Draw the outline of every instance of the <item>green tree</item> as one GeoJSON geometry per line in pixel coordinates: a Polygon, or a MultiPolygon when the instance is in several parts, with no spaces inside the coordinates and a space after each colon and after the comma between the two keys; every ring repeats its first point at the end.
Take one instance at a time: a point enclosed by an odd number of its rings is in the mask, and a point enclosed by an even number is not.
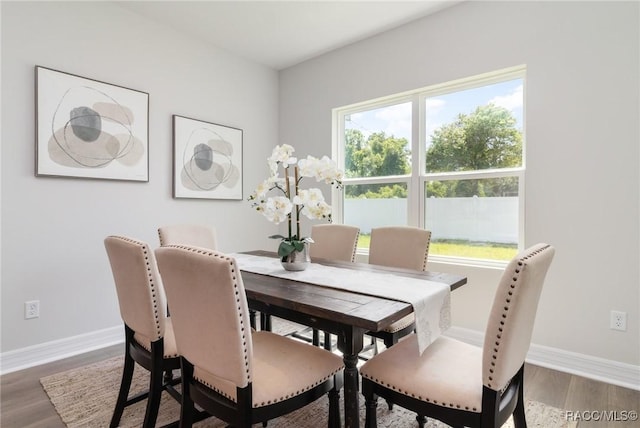
{"type": "MultiPolygon", "coordinates": [[[[408,148],[408,141],[404,138],[396,138],[392,136],[388,136],[383,132],[372,133],[366,140],[361,131],[347,128],[345,136],[345,176],[350,177],[373,177],[409,174],[411,170],[409,161],[411,152],[408,148]]],[[[345,192],[346,197],[365,197],[370,198],[407,197],[406,187],[397,185],[382,186],[378,185],[352,185],[346,187],[345,192]]]]}
{"type": "Polygon", "coordinates": [[[361,196],[369,199],[378,198],[390,199],[391,198],[407,198],[407,190],[406,185],[394,184],[392,185],[384,185],[380,186],[376,189],[369,189],[361,196]]]}
{"type": "MultiPolygon", "coordinates": [[[[443,126],[435,130],[432,135],[432,143],[426,153],[426,164],[427,172],[452,172],[514,167],[522,165],[522,132],[516,128],[517,122],[509,110],[492,104],[479,107],[469,115],[460,114],[454,122],[443,126]]],[[[518,187],[517,180],[513,178],[431,182],[427,188],[428,195],[440,197],[501,196],[517,193],[518,187]]]]}

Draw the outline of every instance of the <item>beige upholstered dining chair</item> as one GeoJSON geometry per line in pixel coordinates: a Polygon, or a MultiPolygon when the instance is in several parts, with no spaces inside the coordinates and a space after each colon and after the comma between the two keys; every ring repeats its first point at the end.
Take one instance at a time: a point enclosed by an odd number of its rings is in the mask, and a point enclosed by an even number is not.
{"type": "Polygon", "coordinates": [[[376,428],[376,402],[378,395],[416,413],[420,427],[424,426],[425,417],[432,417],[453,426],[480,427],[500,427],[513,414],[516,428],[526,427],[523,397],[524,363],[530,343],[536,312],[545,277],[554,255],[554,248],[546,244],[538,244],[517,255],[508,265],[499,283],[494,299],[485,333],[484,344],[481,348],[443,336],[439,337],[420,356],[414,335],[372,358],[361,367],[363,393],[366,399],[366,428],[376,428]]]}
{"type": "Polygon", "coordinates": [[[310,254],[312,258],[319,258],[350,262],[354,262],[356,253],[360,229],[358,227],[341,224],[320,224],[312,226],[311,233],[311,237],[314,241],[310,248],[310,254]]]}
{"type": "Polygon", "coordinates": [[[372,228],[369,253],[369,263],[371,264],[424,271],[426,270],[431,235],[430,231],[415,227],[405,226],[391,226],[387,227],[372,228]]]}
{"type": "MultiPolygon", "coordinates": [[[[369,263],[378,265],[424,271],[426,270],[431,236],[431,231],[409,226],[393,226],[389,227],[372,228],[369,255],[369,263]]],[[[371,332],[367,334],[383,340],[387,348],[397,343],[399,339],[413,332],[415,328],[415,319],[413,314],[409,314],[380,332],[371,332]]]]}
{"type": "Polygon", "coordinates": [[[181,245],[187,245],[200,247],[214,250],[217,249],[217,242],[215,229],[204,225],[194,224],[176,224],[163,226],[158,229],[159,240],[161,246],[172,245],[176,244],[181,245]]]}
{"type": "Polygon", "coordinates": [[[171,320],[165,315],[166,300],[162,282],[157,267],[154,255],[146,243],[120,236],[109,236],[104,241],[115,283],[121,316],[125,326],[125,353],[124,366],[119,393],[110,426],[114,427],[118,426],[125,408],[147,397],[147,403],[143,427],[154,427],[158,413],[162,391],[167,390],[176,400],[181,401],[180,394],[172,387],[181,380],[173,378],[172,371],[180,366],[171,320]],[[150,372],[149,390],[142,394],[128,398],[129,391],[136,363],[150,372]]]}
{"type": "Polygon", "coordinates": [[[249,427],[254,423],[265,422],[309,404],[328,392],[329,398],[328,427],[340,427],[338,395],[343,382],[343,363],[340,357],[320,348],[307,345],[290,338],[264,331],[254,331],[249,328],[248,306],[241,274],[234,259],[218,252],[196,247],[178,246],[158,247],[156,254],[171,308],[178,350],[181,355],[183,400],[180,427],[190,427],[193,421],[194,403],[209,413],[238,428],[249,427]]]}

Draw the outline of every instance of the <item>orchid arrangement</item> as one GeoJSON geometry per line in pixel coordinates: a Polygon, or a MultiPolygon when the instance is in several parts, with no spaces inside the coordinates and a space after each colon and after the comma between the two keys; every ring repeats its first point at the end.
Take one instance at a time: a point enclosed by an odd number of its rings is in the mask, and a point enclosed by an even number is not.
{"type": "Polygon", "coordinates": [[[315,178],[317,182],[323,182],[342,189],[343,173],[330,158],[324,156],[320,159],[310,156],[305,159],[298,160],[293,154],[295,150],[292,146],[284,144],[276,146],[267,160],[271,175],[257,187],[253,194],[248,197],[252,207],[262,214],[270,221],[276,224],[288,221],[288,236],[273,235],[269,238],[282,239],[278,249],[278,254],[281,258],[285,258],[295,251],[302,251],[305,244],[313,242],[310,237],[302,237],[300,231],[300,218],[302,214],[310,219],[323,219],[331,221],[331,206],[327,204],[320,189],[316,188],[300,189],[300,183],[304,177],[315,178]],[[276,191],[278,196],[267,196],[270,191],[276,191]],[[282,169],[284,177],[278,175],[282,169]],[[295,221],[295,234],[293,227],[295,221]]]}

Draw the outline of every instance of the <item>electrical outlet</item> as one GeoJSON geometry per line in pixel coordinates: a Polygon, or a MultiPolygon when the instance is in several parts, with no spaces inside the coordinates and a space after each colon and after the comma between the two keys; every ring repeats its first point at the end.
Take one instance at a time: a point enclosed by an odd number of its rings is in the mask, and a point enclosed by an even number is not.
{"type": "Polygon", "coordinates": [[[25,309],[25,319],[27,319],[38,318],[40,314],[40,304],[39,300],[35,300],[31,301],[27,301],[24,303],[25,309]]]}
{"type": "Polygon", "coordinates": [[[615,311],[612,310],[610,314],[610,328],[614,330],[626,331],[627,327],[627,312],[615,311]]]}

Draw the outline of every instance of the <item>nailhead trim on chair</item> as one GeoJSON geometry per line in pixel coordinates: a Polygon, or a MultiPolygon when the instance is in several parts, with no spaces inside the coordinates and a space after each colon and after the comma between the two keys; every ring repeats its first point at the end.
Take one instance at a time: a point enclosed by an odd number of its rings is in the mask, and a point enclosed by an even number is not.
{"type": "MultiPolygon", "coordinates": [[[[329,375],[318,381],[314,384],[306,388],[302,389],[290,394],[276,398],[276,399],[265,402],[257,403],[253,403],[252,407],[257,408],[277,403],[288,399],[294,397],[315,387],[323,383],[340,371],[338,369],[329,375]]],[[[220,394],[231,401],[236,402],[236,398],[229,395],[205,381],[199,378],[195,378],[198,382],[206,386],[210,389],[220,394]]]]}
{"type": "Polygon", "coordinates": [[[336,370],[329,375],[319,380],[314,384],[290,394],[276,398],[276,399],[264,402],[258,404],[256,403],[253,407],[255,408],[273,404],[283,401],[296,396],[313,388],[323,383],[336,374],[340,370],[336,370]]]}
{"type": "MultiPolygon", "coordinates": [[[[149,352],[151,352],[151,348],[147,342],[143,343],[136,339],[135,335],[134,338],[134,339],[136,343],[137,343],[149,352]]],[[[164,355],[163,357],[164,359],[168,359],[175,358],[181,356],[177,353],[172,353],[174,354],[164,355]]],[[[166,348],[163,350],[166,351],[166,348]]]]}
{"type": "Polygon", "coordinates": [[[389,389],[391,389],[404,395],[412,397],[425,402],[446,407],[455,408],[459,409],[463,408],[468,411],[478,412],[477,408],[475,407],[462,406],[461,404],[447,403],[442,402],[418,395],[399,389],[394,385],[389,384],[380,380],[381,379],[373,378],[365,375],[361,375],[364,377],[389,389]]]}
{"type": "MultiPolygon", "coordinates": [[[[493,375],[497,359],[504,325],[508,317],[508,313],[510,306],[512,296],[521,272],[527,260],[542,252],[551,246],[547,245],[523,256],[519,260],[512,279],[512,282],[509,287],[508,295],[505,299],[505,305],[501,317],[500,326],[496,335],[495,347],[493,349],[492,360],[490,364],[489,373],[493,375]]],[[[491,375],[487,377],[489,381],[485,386],[489,388],[493,389],[491,381],[493,381],[493,377],[491,375]]]]}
{"type": "Polygon", "coordinates": [[[232,402],[236,402],[236,398],[233,397],[228,394],[227,394],[218,388],[215,387],[209,383],[199,378],[194,376],[195,381],[196,380],[203,385],[207,386],[210,389],[218,393],[224,397],[232,401],[232,402]]]}
{"type": "Polygon", "coordinates": [[[159,238],[160,246],[165,246],[165,242],[164,244],[163,239],[161,232],[160,234],[160,229],[157,229],[158,236],[159,238]]]}
{"type": "Polygon", "coordinates": [[[425,250],[423,263],[422,270],[425,271],[427,270],[427,262],[429,251],[430,246],[431,232],[429,231],[428,237],[425,250]]]}
{"type": "Polygon", "coordinates": [[[156,324],[157,332],[158,336],[160,336],[160,319],[158,311],[158,306],[156,297],[157,289],[155,282],[154,283],[151,267],[149,261],[149,250],[147,246],[143,244],[142,248],[145,255],[145,260],[147,271],[147,273],[152,295],[154,308],[154,316],[156,324]]]}
{"type": "Polygon", "coordinates": [[[223,258],[230,263],[233,282],[236,298],[238,314],[241,327],[243,344],[243,352],[244,356],[247,379],[248,383],[252,381],[250,371],[246,332],[244,325],[244,322],[242,318],[240,294],[239,294],[236,274],[237,268],[234,259],[227,257],[223,258]]]}
{"type": "Polygon", "coordinates": [[[144,254],[146,267],[147,271],[148,281],[151,288],[151,292],[153,300],[154,312],[154,316],[156,327],[156,332],[157,340],[163,336],[160,333],[161,329],[156,296],[157,292],[157,288],[155,283],[153,279],[152,271],[149,260],[149,249],[147,245],[139,241],[131,239],[126,237],[120,236],[115,236],[115,238],[137,245],[141,248],[144,254]]]}
{"type": "Polygon", "coordinates": [[[359,238],[360,234],[359,229],[358,231],[355,238],[355,243],[353,249],[352,257],[351,258],[351,262],[355,262],[355,260],[357,252],[357,245],[359,238]]]}
{"type": "Polygon", "coordinates": [[[410,319],[402,323],[396,323],[392,324],[392,326],[385,328],[383,331],[390,333],[394,333],[403,329],[409,326],[414,323],[414,319],[410,319]]]}

